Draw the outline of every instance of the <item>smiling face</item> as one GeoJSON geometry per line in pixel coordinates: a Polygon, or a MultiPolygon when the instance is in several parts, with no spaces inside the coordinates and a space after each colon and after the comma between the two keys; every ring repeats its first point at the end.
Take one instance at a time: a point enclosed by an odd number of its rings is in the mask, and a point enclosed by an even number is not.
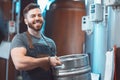
{"type": "Polygon", "coordinates": [[[44,20],[43,19],[41,12],[42,11],[38,8],[34,8],[34,9],[29,10],[25,17],[24,22],[25,20],[25,23],[27,26],[35,31],[40,31],[41,28],[44,20]]]}

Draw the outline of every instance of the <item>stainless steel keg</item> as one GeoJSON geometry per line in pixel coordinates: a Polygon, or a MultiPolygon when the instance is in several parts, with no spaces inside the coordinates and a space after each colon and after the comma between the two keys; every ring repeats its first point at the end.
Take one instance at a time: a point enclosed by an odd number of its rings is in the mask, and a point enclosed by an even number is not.
{"type": "Polygon", "coordinates": [[[67,55],[61,56],[59,57],[62,63],[62,65],[54,67],[53,70],[54,79],[57,80],[91,80],[90,71],[91,73],[91,68],[89,64],[89,58],[87,54],[70,54],[72,55],[67,55]]]}

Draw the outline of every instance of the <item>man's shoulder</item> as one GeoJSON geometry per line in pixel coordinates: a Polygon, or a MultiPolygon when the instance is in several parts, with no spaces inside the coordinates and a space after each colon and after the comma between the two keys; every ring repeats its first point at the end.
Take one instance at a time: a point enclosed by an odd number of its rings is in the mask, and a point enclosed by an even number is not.
{"type": "Polygon", "coordinates": [[[14,36],[20,37],[25,36],[26,36],[26,32],[22,32],[24,33],[19,33],[14,36]]]}
{"type": "Polygon", "coordinates": [[[25,39],[26,35],[26,33],[24,31],[23,33],[19,33],[15,35],[13,39],[25,39]]]}
{"type": "Polygon", "coordinates": [[[53,39],[43,34],[41,35],[48,41],[53,41],[53,39]]]}

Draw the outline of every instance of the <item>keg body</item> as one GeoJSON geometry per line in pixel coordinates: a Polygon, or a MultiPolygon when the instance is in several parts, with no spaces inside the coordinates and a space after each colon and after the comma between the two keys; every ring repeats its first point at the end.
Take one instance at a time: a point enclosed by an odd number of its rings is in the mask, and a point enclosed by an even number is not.
{"type": "Polygon", "coordinates": [[[89,59],[87,54],[70,54],[72,55],[67,55],[59,57],[62,63],[62,64],[63,65],[57,66],[53,69],[53,73],[55,80],[91,80],[90,71],[91,73],[91,68],[89,64],[89,59]]]}

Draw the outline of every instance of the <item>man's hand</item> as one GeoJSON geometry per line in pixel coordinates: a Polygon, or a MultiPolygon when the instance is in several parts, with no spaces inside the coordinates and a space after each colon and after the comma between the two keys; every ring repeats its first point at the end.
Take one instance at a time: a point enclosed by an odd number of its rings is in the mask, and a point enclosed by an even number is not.
{"type": "Polygon", "coordinates": [[[61,63],[60,59],[56,56],[52,57],[49,57],[49,59],[50,65],[54,67],[54,66],[61,65],[61,63]]]}

